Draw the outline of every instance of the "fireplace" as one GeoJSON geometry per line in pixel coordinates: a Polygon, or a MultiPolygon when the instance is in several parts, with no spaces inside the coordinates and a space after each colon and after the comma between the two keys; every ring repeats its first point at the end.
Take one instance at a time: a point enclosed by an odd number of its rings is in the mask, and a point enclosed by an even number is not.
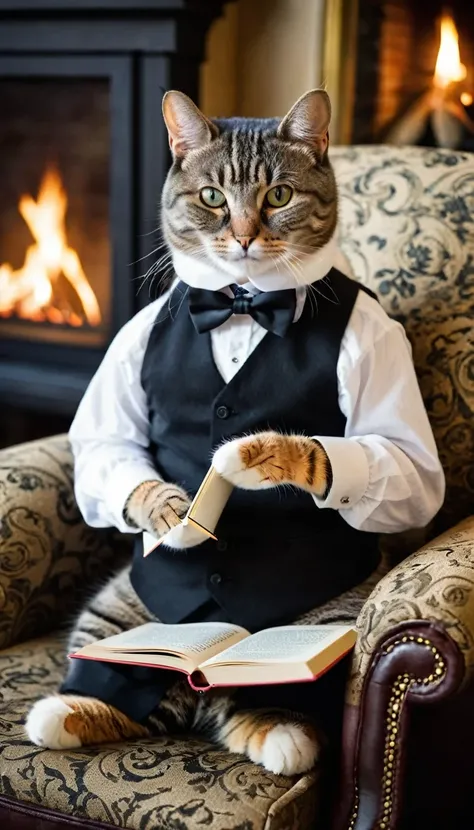
{"type": "Polygon", "coordinates": [[[342,125],[339,138],[344,143],[409,143],[430,146],[450,146],[474,151],[474,5],[463,0],[452,0],[447,10],[441,0],[343,0],[328,0],[342,9],[337,43],[331,42],[332,60],[329,51],[326,61],[333,79],[328,83],[337,89],[339,103],[339,120],[342,125]],[[456,122],[461,122],[462,129],[456,129],[456,122]]]}
{"type": "Polygon", "coordinates": [[[0,0],[0,400],[0,445],[66,428],[90,379],[118,329],[151,298],[146,289],[139,293],[140,277],[146,270],[157,241],[157,205],[170,157],[161,116],[161,95],[174,86],[197,98],[199,65],[202,60],[206,30],[222,8],[223,0],[42,0],[0,0]]]}

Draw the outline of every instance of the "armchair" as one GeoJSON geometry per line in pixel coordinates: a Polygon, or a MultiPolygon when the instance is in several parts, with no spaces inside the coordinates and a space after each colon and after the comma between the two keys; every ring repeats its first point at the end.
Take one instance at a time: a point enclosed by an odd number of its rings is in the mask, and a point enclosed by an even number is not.
{"type": "MultiPolygon", "coordinates": [[[[471,795],[474,748],[474,388],[473,376],[474,236],[474,156],[419,148],[362,147],[332,150],[341,196],[341,247],[348,267],[377,293],[387,310],[403,322],[411,340],[419,379],[447,477],[447,501],[420,548],[420,533],[382,540],[394,567],[378,584],[363,609],[358,622],[360,636],[349,666],[340,757],[339,794],[331,806],[333,830],[470,827],[474,819],[474,805],[471,795]]],[[[84,526],[73,500],[71,454],[65,437],[54,437],[0,452],[0,649],[0,827],[31,830],[72,826],[97,829],[112,825],[135,829],[208,827],[212,830],[292,830],[330,827],[321,769],[293,779],[275,775],[192,736],[145,740],[58,753],[30,745],[21,726],[31,701],[54,688],[63,669],[65,628],[75,602],[128,552],[128,539],[84,526]]]]}

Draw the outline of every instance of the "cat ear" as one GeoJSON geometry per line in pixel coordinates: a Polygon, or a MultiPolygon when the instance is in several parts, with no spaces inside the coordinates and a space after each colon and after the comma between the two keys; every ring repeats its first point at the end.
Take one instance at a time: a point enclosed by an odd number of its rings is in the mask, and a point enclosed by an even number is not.
{"type": "Polygon", "coordinates": [[[188,96],[181,92],[172,90],[164,95],[162,106],[164,118],[168,132],[170,148],[174,156],[183,157],[191,150],[197,149],[207,144],[219,134],[218,128],[209,120],[201,112],[188,96]]]}
{"type": "Polygon", "coordinates": [[[303,95],[294,105],[281,122],[277,132],[278,136],[287,140],[300,141],[307,144],[313,149],[323,155],[327,149],[329,140],[328,135],[328,129],[331,117],[331,106],[328,94],[323,90],[311,90],[303,95]]]}

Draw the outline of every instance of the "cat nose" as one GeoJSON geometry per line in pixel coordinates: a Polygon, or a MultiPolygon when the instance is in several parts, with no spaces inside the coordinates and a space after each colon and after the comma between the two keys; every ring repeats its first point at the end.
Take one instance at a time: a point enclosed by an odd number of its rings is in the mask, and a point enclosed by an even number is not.
{"type": "Polygon", "coordinates": [[[256,237],[246,236],[237,236],[235,237],[245,252],[246,251],[247,251],[251,244],[255,241],[256,237]]]}

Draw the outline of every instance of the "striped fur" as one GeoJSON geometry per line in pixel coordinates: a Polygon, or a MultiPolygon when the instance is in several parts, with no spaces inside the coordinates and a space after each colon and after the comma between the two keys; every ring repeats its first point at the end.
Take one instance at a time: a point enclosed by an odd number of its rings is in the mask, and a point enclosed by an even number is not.
{"type": "Polygon", "coordinates": [[[165,95],[164,112],[174,157],[162,195],[162,224],[165,240],[169,248],[213,264],[237,278],[239,274],[263,272],[276,266],[298,285],[301,262],[327,243],[333,236],[337,221],[337,192],[334,174],[329,159],[327,130],[330,118],[330,104],[326,93],[316,89],[302,97],[284,119],[249,120],[236,118],[210,121],[182,93],[172,92],[165,95]],[[288,185],[293,194],[287,205],[275,209],[266,200],[266,194],[277,185],[288,185]],[[226,197],[222,207],[212,208],[203,203],[200,193],[207,187],[215,188],[226,197]],[[251,248],[243,255],[239,242],[243,238],[252,240],[251,248]]]}
{"type": "Polygon", "coordinates": [[[179,486],[157,481],[145,481],[134,490],[127,500],[124,510],[125,521],[132,527],[146,530],[160,538],[173,528],[179,524],[181,519],[185,516],[190,505],[190,500],[186,493],[179,486]]]}

